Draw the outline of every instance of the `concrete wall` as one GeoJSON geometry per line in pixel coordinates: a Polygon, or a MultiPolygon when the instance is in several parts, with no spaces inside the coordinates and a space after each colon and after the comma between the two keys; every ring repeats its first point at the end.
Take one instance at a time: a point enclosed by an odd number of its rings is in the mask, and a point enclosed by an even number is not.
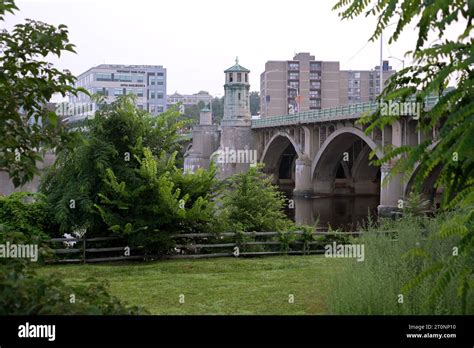
{"type": "Polygon", "coordinates": [[[12,181],[11,181],[7,172],[0,171],[0,195],[9,195],[14,192],[30,192],[34,193],[38,191],[39,183],[40,185],[41,176],[47,169],[49,167],[54,164],[56,156],[52,153],[46,153],[43,162],[37,162],[37,166],[40,172],[40,175],[35,175],[32,181],[28,182],[23,186],[15,188],[12,181]]]}

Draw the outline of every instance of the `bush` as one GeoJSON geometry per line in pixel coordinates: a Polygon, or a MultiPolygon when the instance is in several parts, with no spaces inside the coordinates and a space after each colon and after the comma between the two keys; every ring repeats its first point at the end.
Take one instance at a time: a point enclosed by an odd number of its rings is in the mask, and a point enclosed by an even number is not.
{"type": "MultiPolygon", "coordinates": [[[[436,283],[438,274],[431,274],[421,279],[408,291],[406,287],[417,275],[430,268],[436,263],[445,263],[452,258],[453,247],[458,244],[459,238],[455,236],[439,240],[437,237],[444,220],[448,217],[441,215],[435,218],[409,216],[401,220],[382,220],[379,227],[368,226],[367,232],[354,242],[365,245],[365,261],[359,262],[352,259],[348,260],[342,272],[335,275],[331,285],[332,291],[328,299],[330,312],[334,314],[379,314],[461,314],[463,303],[457,292],[457,284],[453,283],[449,284],[439,293],[434,302],[429,300],[433,287],[436,283]],[[399,295],[403,295],[403,303],[399,303],[399,295]],[[395,233],[381,233],[393,229],[395,233]]],[[[474,298],[472,292],[467,299],[467,313],[474,313],[474,298]]]]}
{"type": "Polygon", "coordinates": [[[92,315],[147,314],[141,307],[128,307],[116,298],[108,294],[105,285],[98,283],[93,279],[88,279],[93,284],[72,286],[66,284],[56,275],[41,276],[35,273],[34,268],[21,261],[11,260],[3,260],[0,266],[0,315],[92,315]],[[74,296],[74,303],[71,303],[72,295],[74,296]]]}
{"type": "Polygon", "coordinates": [[[185,174],[174,165],[174,156],[168,158],[164,152],[157,160],[152,154],[150,150],[144,149],[143,158],[137,158],[141,166],[132,179],[122,180],[115,176],[113,170],[108,170],[103,189],[99,194],[100,203],[95,205],[105,223],[112,232],[125,238],[131,247],[143,246],[143,250],[148,254],[157,255],[168,253],[175,245],[174,241],[170,238],[172,234],[206,232],[211,232],[218,228],[214,217],[215,209],[211,194],[215,179],[215,171],[212,167],[210,171],[199,170],[196,174],[185,174]]]}
{"type": "Polygon", "coordinates": [[[221,198],[221,202],[220,217],[224,224],[226,229],[230,231],[256,232],[275,231],[286,231],[294,225],[292,221],[285,215],[284,210],[286,199],[276,186],[272,185],[270,177],[263,173],[261,165],[249,168],[248,172],[232,175],[225,183],[221,198]]]}
{"type": "Polygon", "coordinates": [[[0,240],[4,239],[7,233],[12,236],[18,232],[22,243],[38,243],[47,239],[49,235],[53,235],[58,228],[54,223],[53,215],[43,195],[24,192],[18,192],[4,197],[0,196],[0,240]]]}
{"type": "Polygon", "coordinates": [[[138,173],[141,166],[139,161],[143,156],[144,149],[148,149],[155,156],[159,156],[163,151],[168,155],[180,150],[178,130],[183,127],[183,123],[178,121],[179,113],[173,110],[168,110],[162,114],[155,117],[136,107],[132,96],[122,96],[96,113],[94,119],[87,121],[87,132],[83,132],[78,143],[59,151],[55,164],[48,172],[41,184],[40,189],[46,196],[54,212],[55,218],[60,224],[62,232],[69,232],[79,229],[87,228],[88,237],[111,234],[95,206],[101,204],[101,199],[97,194],[106,190],[106,181],[112,172],[119,182],[125,181],[128,186],[137,187],[138,173]]]}

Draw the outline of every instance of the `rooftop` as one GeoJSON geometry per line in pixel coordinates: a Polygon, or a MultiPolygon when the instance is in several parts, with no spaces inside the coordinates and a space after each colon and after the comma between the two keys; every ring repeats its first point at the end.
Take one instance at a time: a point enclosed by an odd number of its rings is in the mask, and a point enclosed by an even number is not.
{"type": "Polygon", "coordinates": [[[236,64],[228,69],[224,71],[225,73],[232,72],[243,72],[248,73],[251,71],[243,67],[239,64],[238,57],[236,59],[236,64]]]}

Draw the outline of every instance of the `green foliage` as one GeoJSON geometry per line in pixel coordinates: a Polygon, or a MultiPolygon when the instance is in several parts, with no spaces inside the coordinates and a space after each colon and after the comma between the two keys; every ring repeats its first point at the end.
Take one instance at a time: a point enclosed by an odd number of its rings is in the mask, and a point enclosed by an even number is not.
{"type": "Polygon", "coordinates": [[[8,240],[11,242],[30,244],[40,243],[48,239],[48,234],[52,235],[57,228],[53,222],[52,214],[43,195],[23,192],[19,192],[4,197],[0,195],[0,241],[8,240]]]}
{"type": "MultiPolygon", "coordinates": [[[[474,112],[474,88],[472,66],[474,62],[472,51],[474,40],[472,21],[474,13],[472,1],[456,0],[446,0],[434,2],[403,0],[377,0],[375,6],[371,6],[374,1],[358,0],[340,0],[334,7],[343,19],[352,18],[362,14],[378,16],[378,23],[371,40],[377,39],[392,19],[397,21],[396,29],[389,42],[396,42],[401,33],[414,21],[419,19],[418,28],[418,39],[413,51],[406,53],[414,59],[414,64],[393,75],[379,98],[384,101],[404,101],[414,96],[416,102],[423,104],[426,97],[433,95],[440,97],[438,103],[430,111],[422,108],[418,126],[421,131],[430,132],[433,127],[438,127],[439,131],[434,138],[414,147],[400,147],[387,152],[378,164],[397,159],[396,163],[387,180],[399,173],[410,175],[419,163],[415,176],[414,189],[420,191],[424,180],[440,166],[441,170],[436,186],[444,188],[442,205],[445,206],[458,194],[474,185],[474,112]],[[445,32],[449,29],[453,31],[461,29],[456,41],[445,38],[445,32]],[[435,44],[429,45],[427,41],[428,32],[432,32],[437,39],[435,44]],[[448,84],[455,77],[456,87],[448,89],[448,84]]],[[[381,128],[395,121],[399,118],[382,116],[379,110],[361,121],[369,124],[365,132],[370,133],[377,127],[381,128]]]]}
{"type": "MultiPolygon", "coordinates": [[[[336,274],[331,283],[331,293],[328,300],[330,312],[334,314],[369,315],[410,314],[432,314],[436,315],[474,313],[474,292],[466,293],[464,301],[458,293],[459,284],[451,283],[435,292],[437,281],[444,274],[435,272],[425,273],[433,267],[451,262],[459,262],[459,258],[453,257],[453,247],[459,245],[461,239],[455,235],[441,239],[437,238],[440,229],[444,224],[446,219],[450,220],[456,214],[446,214],[434,218],[410,216],[400,220],[382,220],[379,228],[370,228],[354,242],[364,245],[365,259],[362,263],[351,259],[343,260],[346,264],[342,272],[336,274]],[[408,289],[406,284],[413,284],[413,277],[418,274],[426,274],[426,276],[417,278],[416,285],[408,289]],[[403,303],[399,303],[399,295],[403,295],[403,303]],[[395,231],[395,233],[383,233],[383,231],[395,231]]],[[[471,271],[474,267],[471,254],[469,264],[471,271]]]]}
{"type": "MultiPolygon", "coordinates": [[[[310,252],[309,251],[311,247],[309,243],[312,242],[316,241],[316,238],[314,234],[314,227],[308,226],[303,226],[302,231],[303,232],[300,238],[300,239],[303,243],[303,255],[310,252]]],[[[316,221],[315,226],[317,226],[318,222],[319,221],[316,221]]]]}
{"type": "Polygon", "coordinates": [[[404,214],[417,215],[421,215],[432,212],[431,206],[431,202],[428,200],[423,198],[422,194],[410,193],[404,202],[403,211],[404,214]]]}
{"type": "Polygon", "coordinates": [[[46,194],[49,204],[53,207],[55,218],[61,225],[61,229],[68,232],[80,228],[88,228],[88,235],[108,234],[107,228],[95,206],[101,202],[98,193],[105,191],[106,184],[110,186],[111,178],[111,173],[121,181],[127,181],[129,185],[136,186],[137,172],[143,166],[140,162],[146,147],[153,154],[157,155],[164,151],[169,154],[180,149],[178,131],[183,127],[183,122],[178,121],[179,113],[174,110],[170,110],[155,117],[135,107],[133,96],[124,96],[97,112],[95,118],[88,121],[87,132],[82,133],[82,139],[70,148],[66,148],[59,152],[55,165],[51,168],[40,188],[42,192],[46,194]],[[75,208],[70,208],[72,202],[75,208]]]}
{"type": "Polygon", "coordinates": [[[444,262],[437,260],[435,255],[429,250],[420,250],[420,258],[429,260],[431,267],[419,272],[417,276],[411,279],[404,287],[404,291],[413,291],[417,286],[428,278],[436,278],[435,286],[429,292],[429,296],[427,300],[428,305],[434,306],[448,289],[455,287],[457,296],[461,302],[461,307],[460,314],[472,314],[474,311],[473,307],[474,287],[474,253],[472,252],[474,243],[473,233],[474,229],[474,194],[471,193],[462,203],[459,210],[454,214],[449,215],[447,220],[442,223],[439,231],[434,237],[434,242],[444,243],[454,238],[458,241],[451,251],[451,257],[444,262]]]}
{"type": "Polygon", "coordinates": [[[260,111],[260,96],[258,91],[251,91],[249,95],[250,105],[250,109],[251,115],[257,115],[260,111]]]}
{"type": "Polygon", "coordinates": [[[227,179],[222,195],[221,200],[222,204],[220,214],[222,220],[228,231],[243,231],[247,232],[256,231],[260,232],[269,231],[284,231],[291,227],[292,223],[286,216],[283,211],[286,200],[283,194],[272,183],[271,178],[262,172],[262,167],[260,166],[250,167],[248,171],[244,173],[236,174],[227,179]]]}
{"type": "Polygon", "coordinates": [[[206,106],[204,102],[200,101],[199,103],[194,105],[186,106],[184,110],[184,114],[181,116],[185,119],[189,120],[194,124],[199,124],[200,115],[200,111],[206,106]]]}
{"type": "Polygon", "coordinates": [[[218,226],[214,220],[214,205],[211,194],[215,181],[215,170],[213,166],[210,171],[199,170],[196,174],[183,174],[182,170],[175,167],[174,162],[174,156],[168,157],[163,151],[156,160],[149,149],[145,148],[141,159],[137,157],[140,166],[132,177],[119,178],[108,168],[103,189],[99,192],[100,202],[95,206],[109,230],[124,237],[130,245],[135,247],[143,246],[146,253],[153,254],[162,254],[171,250],[174,244],[169,235],[181,233],[211,232],[218,226]]]}
{"type": "MultiPolygon", "coordinates": [[[[365,12],[366,16],[378,16],[378,23],[371,40],[377,39],[393,18],[398,24],[388,43],[396,42],[400,35],[413,21],[417,21],[418,37],[413,51],[407,52],[414,60],[413,66],[408,67],[393,75],[379,98],[384,101],[405,101],[410,98],[421,104],[431,95],[440,96],[437,104],[430,110],[421,109],[418,127],[421,132],[430,132],[434,128],[440,129],[433,138],[413,147],[403,146],[387,151],[377,164],[390,162],[394,165],[386,180],[400,173],[406,177],[414,173],[414,192],[421,192],[424,180],[440,171],[435,186],[443,189],[442,209],[456,209],[455,214],[443,225],[441,235],[443,241],[451,235],[461,238],[458,258],[443,259],[421,272],[410,282],[412,291],[416,291],[429,278],[435,281],[427,293],[431,293],[429,304],[439,301],[439,296],[454,286],[458,286],[458,292],[464,302],[461,313],[473,312],[465,302],[472,284],[474,245],[474,229],[472,223],[473,210],[474,174],[474,76],[472,68],[474,61],[473,49],[474,45],[473,25],[474,13],[474,2],[461,0],[422,1],[402,0],[340,0],[334,7],[343,19],[353,18],[365,12]],[[446,34],[447,30],[458,33],[456,40],[449,39],[446,34]],[[437,39],[429,45],[428,33],[437,39]],[[455,80],[455,87],[447,88],[451,80],[455,80]]],[[[399,117],[385,117],[378,111],[362,119],[361,123],[369,124],[365,132],[370,133],[376,127],[381,128],[396,121],[399,117]]],[[[431,255],[431,251],[422,249],[422,254],[431,255]]]]}
{"type": "Polygon", "coordinates": [[[215,97],[212,101],[212,106],[213,120],[215,124],[220,124],[224,114],[224,97],[219,98],[215,97]]]}
{"type": "Polygon", "coordinates": [[[280,231],[278,234],[278,240],[281,244],[280,245],[280,249],[286,253],[291,250],[291,243],[295,241],[297,239],[294,233],[287,231],[280,231]]]}
{"type": "MultiPolygon", "coordinates": [[[[74,45],[69,43],[67,26],[63,25],[57,27],[41,22],[27,19],[25,24],[17,24],[11,32],[5,29],[0,32],[0,46],[2,50],[0,62],[0,128],[2,132],[0,139],[0,170],[8,172],[15,186],[19,186],[31,180],[38,171],[36,167],[36,161],[42,161],[41,150],[65,146],[74,134],[68,133],[55,112],[47,109],[47,104],[53,95],[58,93],[64,96],[87,91],[71,87],[76,79],[67,71],[61,71],[53,67],[51,63],[44,60],[47,56],[52,55],[59,57],[64,52],[74,52],[74,45]]],[[[13,0],[5,0],[0,3],[0,22],[6,13],[14,13],[17,8],[13,0]]]]}
{"type": "Polygon", "coordinates": [[[90,277],[88,285],[66,285],[60,276],[53,274],[45,276],[38,275],[32,267],[28,267],[22,262],[11,262],[0,264],[0,315],[123,315],[144,314],[148,313],[140,307],[127,307],[118,299],[108,294],[106,286],[97,282],[90,277]],[[71,295],[75,296],[75,303],[71,303],[71,295]]]}

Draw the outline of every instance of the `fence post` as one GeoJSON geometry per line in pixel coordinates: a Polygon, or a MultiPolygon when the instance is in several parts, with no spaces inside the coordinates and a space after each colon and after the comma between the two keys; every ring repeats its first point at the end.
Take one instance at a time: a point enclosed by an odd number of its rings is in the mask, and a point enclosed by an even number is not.
{"type": "Polygon", "coordinates": [[[86,238],[84,234],[83,236],[83,264],[87,263],[86,262],[86,238]]]}

